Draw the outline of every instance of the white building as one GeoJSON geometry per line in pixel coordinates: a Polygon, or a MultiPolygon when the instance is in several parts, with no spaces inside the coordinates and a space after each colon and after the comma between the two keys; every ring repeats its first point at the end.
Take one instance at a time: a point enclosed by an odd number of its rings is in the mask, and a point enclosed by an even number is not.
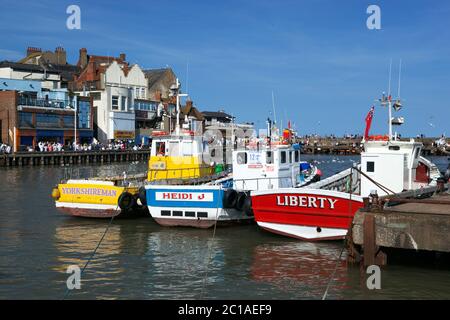
{"type": "Polygon", "coordinates": [[[98,85],[94,88],[88,88],[89,92],[83,91],[78,93],[81,95],[89,95],[93,97],[93,106],[96,111],[96,121],[98,128],[98,139],[102,142],[106,142],[111,139],[135,139],[135,124],[134,99],[146,99],[147,95],[147,81],[143,72],[138,65],[134,65],[129,68],[127,64],[119,63],[114,60],[109,65],[105,63],[99,65],[99,70],[104,70],[100,77],[98,85]]]}
{"type": "Polygon", "coordinates": [[[41,85],[43,89],[57,89],[61,88],[61,79],[60,72],[54,70],[50,68],[48,70],[44,67],[36,65],[27,64],[5,61],[0,63],[0,78],[23,80],[37,80],[41,81],[41,85]]]}

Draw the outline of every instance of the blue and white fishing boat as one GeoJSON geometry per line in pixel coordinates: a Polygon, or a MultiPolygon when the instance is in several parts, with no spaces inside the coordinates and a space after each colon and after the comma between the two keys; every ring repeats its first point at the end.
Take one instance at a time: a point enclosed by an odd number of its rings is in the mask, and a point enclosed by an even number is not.
{"type": "Polygon", "coordinates": [[[306,165],[304,161],[300,161],[300,145],[292,144],[287,141],[278,141],[269,139],[269,143],[264,147],[259,147],[259,144],[250,145],[241,150],[232,151],[232,174],[228,176],[218,180],[199,185],[172,185],[146,184],[146,201],[150,214],[158,224],[165,226],[187,226],[201,228],[213,227],[216,223],[221,225],[234,223],[253,222],[254,218],[251,206],[250,191],[299,187],[320,179],[319,172],[314,166],[306,165]]]}

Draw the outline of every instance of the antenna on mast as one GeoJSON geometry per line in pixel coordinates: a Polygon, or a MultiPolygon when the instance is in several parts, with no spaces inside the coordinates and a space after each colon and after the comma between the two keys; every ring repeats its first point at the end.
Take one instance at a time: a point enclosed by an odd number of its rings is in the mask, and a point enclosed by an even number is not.
{"type": "Polygon", "coordinates": [[[389,76],[388,97],[388,113],[389,121],[388,119],[389,131],[389,140],[392,140],[392,114],[391,95],[391,81],[392,63],[392,58],[390,59],[389,76]]]}
{"type": "Polygon", "coordinates": [[[399,72],[398,87],[397,99],[400,100],[400,96],[401,82],[401,71],[402,63],[402,59],[400,59],[399,66],[399,72]]]}
{"type": "Polygon", "coordinates": [[[274,93],[272,89],[272,102],[274,117],[274,122],[276,125],[277,121],[275,107],[274,97],[274,93]]]}
{"type": "Polygon", "coordinates": [[[189,63],[187,60],[186,67],[186,92],[189,92],[188,89],[189,72],[189,63]]]}

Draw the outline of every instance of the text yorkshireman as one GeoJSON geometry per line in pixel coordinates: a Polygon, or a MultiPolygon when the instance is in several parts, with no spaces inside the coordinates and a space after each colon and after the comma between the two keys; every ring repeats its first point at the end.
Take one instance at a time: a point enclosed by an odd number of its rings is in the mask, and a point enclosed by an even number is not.
{"type": "Polygon", "coordinates": [[[97,188],[74,188],[64,187],[66,188],[62,188],[63,193],[66,194],[90,195],[102,196],[115,197],[118,191],[114,190],[110,190],[97,188]]]}

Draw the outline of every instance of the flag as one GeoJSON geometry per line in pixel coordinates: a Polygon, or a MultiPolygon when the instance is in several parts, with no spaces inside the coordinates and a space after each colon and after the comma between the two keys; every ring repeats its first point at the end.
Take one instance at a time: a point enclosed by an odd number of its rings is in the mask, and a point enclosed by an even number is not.
{"type": "Polygon", "coordinates": [[[365,119],[366,125],[364,136],[364,139],[367,140],[368,138],[371,125],[372,120],[374,113],[374,106],[372,106],[365,119]]]}

